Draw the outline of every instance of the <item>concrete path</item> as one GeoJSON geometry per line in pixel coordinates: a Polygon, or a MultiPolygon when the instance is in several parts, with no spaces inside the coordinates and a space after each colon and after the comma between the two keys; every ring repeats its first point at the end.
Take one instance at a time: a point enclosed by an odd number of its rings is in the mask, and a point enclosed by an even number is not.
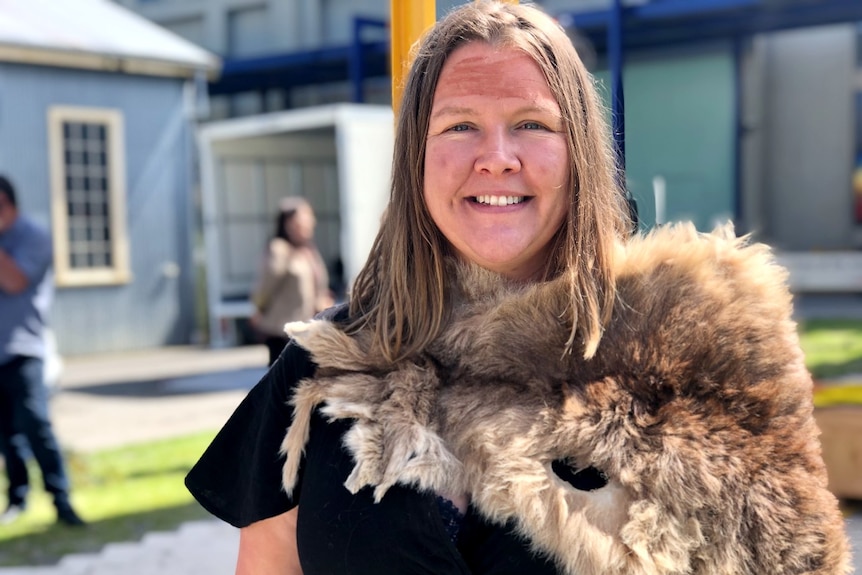
{"type": "Polygon", "coordinates": [[[862,575],[862,511],[847,518],[847,530],[853,550],[853,569],[850,573],[857,573],[862,575]]]}
{"type": "Polygon", "coordinates": [[[0,568],[0,575],[230,575],[234,573],[237,554],[238,530],[216,520],[187,523],[174,532],[154,533],[147,534],[140,542],[128,543],[114,543],[106,545],[100,553],[67,555],[56,566],[0,568]]]}
{"type": "Polygon", "coordinates": [[[64,359],[64,371],[51,405],[56,434],[64,446],[75,451],[89,451],[220,428],[244,396],[266,371],[267,352],[264,346],[247,346],[220,350],[191,347],[166,348],[152,351],[64,359]]]}

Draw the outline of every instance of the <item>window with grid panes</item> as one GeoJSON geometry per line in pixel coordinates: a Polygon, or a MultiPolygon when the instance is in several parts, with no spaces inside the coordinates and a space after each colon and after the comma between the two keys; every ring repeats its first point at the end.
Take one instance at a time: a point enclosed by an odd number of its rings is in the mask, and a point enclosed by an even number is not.
{"type": "Polygon", "coordinates": [[[122,117],[117,111],[83,108],[54,107],[50,111],[50,130],[52,154],[52,208],[55,224],[55,265],[58,285],[92,285],[122,283],[129,280],[127,249],[127,239],[125,235],[125,197],[122,150],[122,117]]]}

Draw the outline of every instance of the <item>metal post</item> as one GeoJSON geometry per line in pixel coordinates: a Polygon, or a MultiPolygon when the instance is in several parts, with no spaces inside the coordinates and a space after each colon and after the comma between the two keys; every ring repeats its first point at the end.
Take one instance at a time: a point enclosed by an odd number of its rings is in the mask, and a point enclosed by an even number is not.
{"type": "Polygon", "coordinates": [[[354,16],[353,25],[352,41],[349,56],[349,71],[352,87],[352,102],[361,104],[364,100],[364,91],[363,89],[364,73],[362,39],[362,33],[363,23],[362,19],[354,16]]]}
{"type": "Polygon", "coordinates": [[[613,0],[610,21],[608,27],[608,54],[611,71],[612,83],[612,125],[615,150],[620,170],[625,173],[625,118],[623,84],[622,72],[623,66],[623,47],[622,36],[623,10],[621,0],[613,0]]]}
{"type": "Polygon", "coordinates": [[[396,117],[400,107],[404,78],[409,65],[410,49],[423,33],[436,22],[436,0],[390,0],[391,27],[390,32],[390,55],[392,86],[392,104],[396,117]]]}
{"type": "Polygon", "coordinates": [[[608,55],[611,69],[612,83],[612,127],[615,153],[618,169],[619,186],[623,193],[628,206],[633,234],[639,230],[639,217],[637,203],[627,186],[626,178],[625,115],[623,80],[624,49],[623,44],[623,11],[622,0],[613,0],[607,34],[608,38],[608,55]]]}

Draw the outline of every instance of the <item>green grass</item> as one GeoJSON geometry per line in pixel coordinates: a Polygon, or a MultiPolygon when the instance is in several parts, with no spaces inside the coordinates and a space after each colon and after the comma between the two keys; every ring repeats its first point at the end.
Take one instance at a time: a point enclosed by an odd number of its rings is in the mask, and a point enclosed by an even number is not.
{"type": "MultiPolygon", "coordinates": [[[[14,523],[0,527],[0,566],[45,565],[55,564],[64,554],[98,552],[106,543],[138,540],[147,532],[174,529],[186,521],[208,517],[207,513],[195,502],[183,484],[184,476],[214,436],[215,431],[86,454],[68,453],[67,460],[73,485],[72,498],[76,508],[89,525],[84,529],[64,527],[55,523],[55,515],[51,499],[41,488],[41,476],[35,464],[30,467],[33,486],[26,512],[14,523]]],[[[5,474],[0,474],[0,492],[5,493],[5,474]]]]}
{"type": "Polygon", "coordinates": [[[806,364],[815,379],[824,379],[833,378],[852,373],[862,373],[862,320],[810,320],[799,324],[801,346],[805,352],[806,364]]]}

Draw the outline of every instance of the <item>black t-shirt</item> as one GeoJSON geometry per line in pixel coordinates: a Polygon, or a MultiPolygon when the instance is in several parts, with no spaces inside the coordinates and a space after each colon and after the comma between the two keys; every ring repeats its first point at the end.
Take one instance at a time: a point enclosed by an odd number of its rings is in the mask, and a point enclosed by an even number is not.
{"type": "Polygon", "coordinates": [[[298,381],[313,374],[315,368],[305,351],[291,342],[263,379],[252,389],[187,476],[186,485],[195,498],[211,513],[238,528],[280,514],[298,505],[297,543],[304,575],[419,574],[549,575],[557,573],[552,563],[532,553],[527,544],[508,527],[489,525],[469,509],[456,544],[447,533],[435,495],[399,486],[391,487],[379,503],[374,503],[370,487],[352,495],[343,485],[354,464],[350,454],[342,448],[342,437],[352,422],[346,421],[327,422],[317,411],[312,419],[310,436],[293,497],[289,499],[281,487],[283,457],[279,455],[280,444],[291,421],[290,393],[298,381]]]}

